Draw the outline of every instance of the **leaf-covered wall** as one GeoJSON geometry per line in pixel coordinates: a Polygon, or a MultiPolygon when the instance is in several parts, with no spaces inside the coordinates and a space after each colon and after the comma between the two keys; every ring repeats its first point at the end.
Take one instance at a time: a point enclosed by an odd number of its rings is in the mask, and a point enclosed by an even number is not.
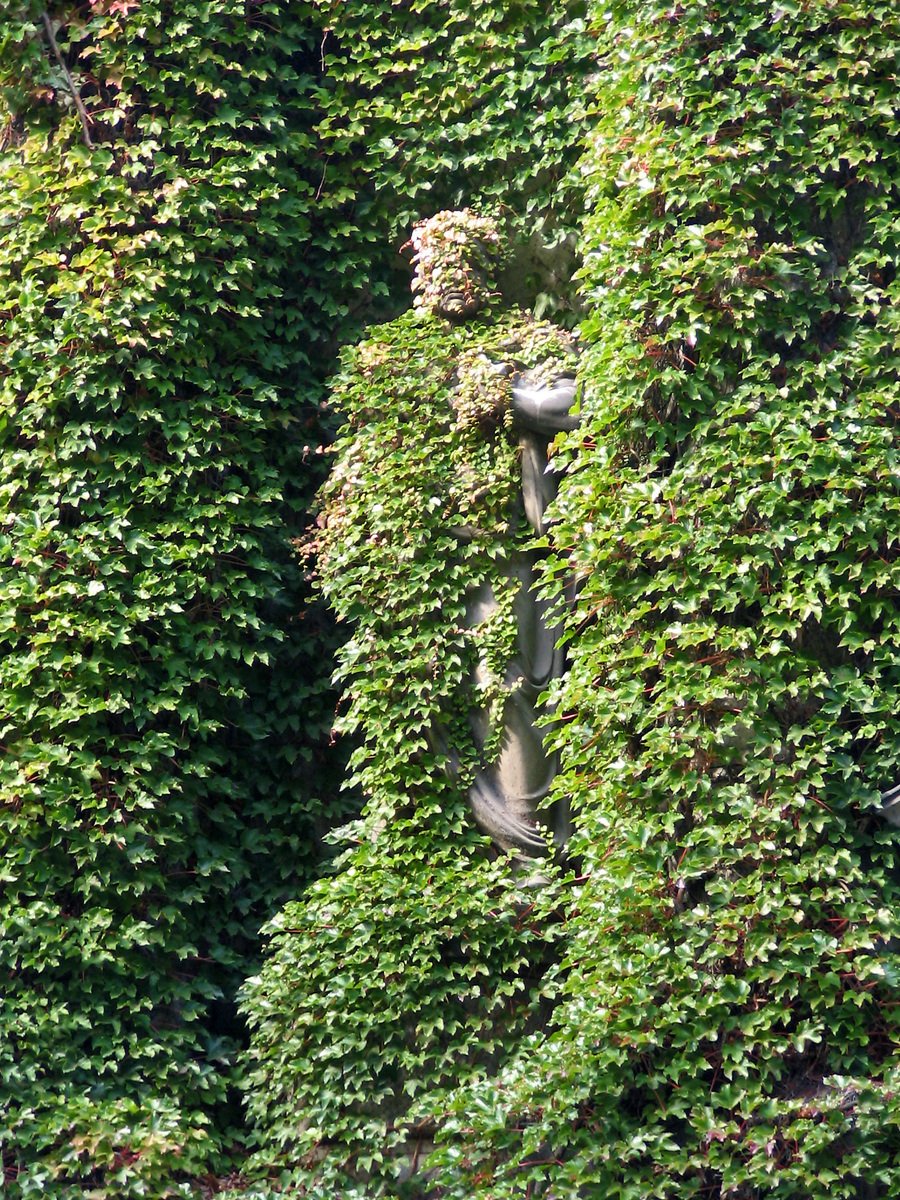
{"type": "Polygon", "coordinates": [[[322,379],[374,300],[407,287],[398,252],[408,214],[465,195],[504,205],[532,227],[550,207],[579,151],[567,63],[578,36],[580,8],[482,6],[472,26],[467,5],[384,6],[146,0],[41,5],[7,0],[0,7],[0,287],[4,350],[0,396],[0,616],[3,850],[0,1104],[5,1185],[11,1196],[185,1196],[240,1133],[233,1083],[241,1073],[233,1010],[236,985],[257,957],[259,924],[319,869],[322,832],[350,812],[327,752],[331,632],[307,605],[301,566],[290,543],[305,528],[308,496],[321,473],[316,447],[330,435],[322,379]],[[528,127],[521,113],[538,105],[541,116],[528,127]],[[544,153],[565,132],[558,154],[544,153]]]}
{"type": "MultiPolygon", "coordinates": [[[[839,0],[595,4],[589,38],[581,3],[94,0],[52,6],[5,0],[0,5],[0,314],[0,805],[3,839],[0,1103],[4,1185],[12,1199],[207,1195],[231,1145],[244,1157],[234,1086],[245,1070],[232,1011],[237,983],[258,958],[258,927],[285,899],[265,966],[245,992],[255,1031],[249,1100],[261,1150],[235,1194],[353,1196],[711,1198],[801,1200],[891,1196],[898,1190],[896,833],[878,815],[879,795],[897,776],[897,18],[890,6],[839,0]],[[343,407],[374,439],[361,462],[373,535],[394,551],[333,558],[332,594],[357,625],[345,665],[362,739],[352,766],[372,801],[342,860],[321,879],[321,833],[350,814],[326,753],[331,633],[311,608],[295,551],[331,424],[323,380],[363,323],[403,308],[407,282],[397,251],[413,220],[451,205],[495,212],[522,246],[515,294],[572,314],[564,237],[583,230],[583,426],[568,439],[546,587],[580,586],[567,631],[570,673],[557,690],[558,793],[576,810],[570,857],[528,893],[472,826],[463,794],[427,736],[434,714],[450,720],[471,664],[456,623],[465,580],[439,519],[461,475],[448,391],[466,337],[406,317],[368,338],[369,365],[338,384],[343,407]],[[376,648],[360,642],[377,595],[376,648]]],[[[501,511],[515,478],[510,446],[498,435],[476,451],[501,511]]],[[[489,537],[467,559],[464,570],[493,571],[489,537]]]]}
{"type": "MultiPolygon", "coordinates": [[[[367,341],[348,398],[353,421],[336,480],[364,504],[343,541],[350,572],[362,559],[351,534],[384,540],[382,566],[407,545],[411,561],[396,568],[399,610],[388,607],[373,562],[373,608],[366,607],[364,576],[349,583],[358,623],[346,669],[353,705],[370,738],[357,760],[373,800],[346,859],[273,926],[274,953],[248,995],[258,1028],[255,1107],[268,1137],[267,1158],[291,1174],[299,1194],[471,1197],[863,1198],[893,1196],[900,1180],[897,1092],[897,835],[879,813],[881,791],[898,781],[897,366],[897,18],[885,5],[752,3],[715,10],[700,4],[616,4],[594,12],[597,60],[588,150],[582,429],[569,437],[545,584],[552,595],[575,578],[579,594],[568,620],[569,675],[555,691],[559,719],[551,734],[564,766],[555,788],[576,810],[569,862],[527,904],[492,887],[490,857],[414,733],[443,711],[427,677],[408,679],[397,693],[378,683],[384,655],[424,664],[458,617],[434,604],[454,563],[425,497],[446,495],[439,481],[416,488],[406,454],[440,475],[453,451],[435,448],[452,403],[446,394],[415,408],[402,322],[367,341]],[[403,599],[416,570],[422,583],[413,642],[403,599]],[[501,1017],[490,1001],[506,980],[515,987],[501,1017]],[[461,977],[489,962],[483,985],[467,992],[461,977]],[[397,787],[409,810],[384,807],[385,791],[397,787]],[[474,1016],[467,1032],[456,1003],[474,1016]]],[[[419,325],[418,365],[445,361],[419,325]]]]}
{"type": "Polygon", "coordinates": [[[3,882],[2,1140],[10,1195],[178,1194],[227,1131],[208,1127],[211,1110],[222,1121],[236,1054],[233,996],[263,919],[308,879],[320,855],[318,835],[343,810],[323,754],[328,720],[320,663],[328,648],[312,617],[300,620],[305,588],[288,537],[301,531],[311,476],[308,459],[322,435],[317,347],[329,333],[330,317],[306,291],[317,276],[311,211],[317,183],[309,90],[318,52],[309,21],[280,5],[151,3],[82,5],[50,13],[50,28],[90,123],[85,134],[37,7],[4,6],[2,63],[9,117],[4,133],[0,233],[4,356],[0,416],[3,882]]]}
{"type": "Polygon", "coordinates": [[[574,801],[576,830],[559,998],[550,1031],[527,1044],[500,1090],[490,1082],[459,1094],[445,1161],[446,1196],[786,1197],[891,1197],[900,1183],[897,1095],[898,835],[879,815],[880,793],[898,779],[898,454],[897,311],[898,209],[897,15],[885,5],[752,3],[712,9],[702,4],[614,4],[601,39],[594,126],[586,161],[590,214],[585,227],[584,424],[570,442],[549,575],[581,584],[569,625],[570,672],[557,697],[569,720],[553,735],[565,762],[557,787],[574,801]]]}

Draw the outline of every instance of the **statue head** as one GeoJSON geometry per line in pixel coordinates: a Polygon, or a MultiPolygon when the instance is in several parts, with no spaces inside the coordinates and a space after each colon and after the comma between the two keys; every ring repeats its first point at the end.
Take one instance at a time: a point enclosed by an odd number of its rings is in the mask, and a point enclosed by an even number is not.
{"type": "Polygon", "coordinates": [[[416,307],[423,308],[437,315],[457,319],[472,315],[484,307],[494,293],[493,277],[501,258],[499,233],[494,219],[477,216],[467,209],[442,211],[414,225],[408,246],[412,248],[415,273],[412,284],[416,307]]]}

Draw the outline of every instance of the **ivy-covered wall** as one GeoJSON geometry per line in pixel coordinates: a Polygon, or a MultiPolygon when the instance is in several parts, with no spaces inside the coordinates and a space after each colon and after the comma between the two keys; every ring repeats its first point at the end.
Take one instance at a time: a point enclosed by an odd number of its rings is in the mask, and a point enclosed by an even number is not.
{"type": "Polygon", "coordinates": [[[317,348],[329,332],[330,316],[308,292],[317,254],[309,214],[317,187],[309,95],[318,46],[308,20],[279,3],[174,4],[150,1],[58,7],[43,21],[38,6],[4,5],[0,29],[6,119],[0,195],[0,272],[4,343],[0,409],[0,609],[3,879],[0,1103],[6,1187],[12,1197],[187,1195],[187,1176],[203,1171],[239,1113],[228,1091],[237,1065],[233,993],[256,952],[259,923],[308,880],[320,853],[318,834],[343,810],[323,756],[329,714],[320,697],[326,645],[312,618],[300,619],[305,588],[288,538],[302,530],[312,452],[322,436],[317,348]]]}
{"type": "Polygon", "coordinates": [[[243,1137],[234,1086],[242,1071],[234,991],[257,957],[259,924],[320,869],[322,833],[350,811],[327,753],[331,632],[306,604],[303,569],[290,543],[305,528],[308,497],[321,472],[316,447],[330,435],[322,381],[362,318],[408,285],[398,252],[410,214],[469,195],[502,207],[529,230],[559,207],[562,183],[578,154],[581,7],[388,5],[172,0],[93,0],[52,5],[6,0],[0,6],[0,308],[4,349],[0,387],[0,719],[3,864],[0,1103],[4,1185],[11,1197],[191,1195],[243,1137]]]}
{"type": "MultiPolygon", "coordinates": [[[[248,991],[258,1065],[253,1100],[273,1174],[298,1194],[518,1199],[524,1196],[815,1200],[893,1196],[900,1185],[900,1114],[897,1107],[897,835],[879,813],[881,792],[898,781],[897,352],[897,17],[886,4],[741,2],[727,6],[616,3],[594,11],[597,56],[585,174],[583,426],[568,438],[545,583],[552,596],[575,578],[579,597],[567,620],[568,676],[555,691],[557,719],[550,736],[562,759],[555,793],[575,806],[570,858],[525,900],[516,877],[490,856],[426,734],[466,682],[457,577],[465,558],[441,535],[454,518],[451,343],[411,316],[369,337],[337,387],[352,420],[325,506],[340,569],[324,568],[339,611],[358,623],[344,660],[353,715],[368,737],[355,762],[372,800],[336,870],[273,924],[273,954],[248,991]]],[[[491,352],[485,331],[467,334],[491,352]]]]}
{"type": "MultiPolygon", "coordinates": [[[[450,205],[494,211],[522,243],[515,296],[569,313],[568,256],[553,249],[583,220],[583,428],[569,439],[546,586],[580,583],[567,634],[570,673],[557,692],[558,793],[576,808],[570,857],[527,891],[472,826],[461,789],[426,736],[435,714],[451,718],[471,662],[456,623],[464,581],[442,530],[446,507],[469,502],[459,489],[462,443],[496,491],[481,517],[501,522],[515,468],[501,431],[454,430],[449,389],[464,337],[405,318],[368,340],[337,386],[347,413],[376,436],[361,470],[376,539],[397,531],[396,559],[357,547],[382,592],[352,572],[352,529],[329,584],[345,618],[375,622],[376,648],[351,639],[345,666],[363,739],[352,766],[371,799],[365,818],[337,836],[346,856],[272,923],[272,954],[245,994],[255,1030],[249,1102],[260,1140],[255,1184],[234,1176],[236,1194],[485,1197],[889,1197],[898,1190],[896,833],[878,817],[879,793],[900,776],[897,730],[897,18],[889,4],[847,0],[595,5],[589,39],[581,3],[92,0],[53,5],[0,1],[0,314],[0,808],[2,815],[0,1136],[6,1192],[15,1199],[207,1195],[243,1137],[233,1088],[244,1070],[232,1008],[238,982],[258,957],[258,925],[321,870],[321,833],[350,814],[325,755],[330,634],[305,604],[304,568],[293,553],[330,429],[322,381],[362,323],[406,304],[397,251],[413,220],[450,205]]],[[[465,570],[493,571],[491,538],[471,546],[465,570]]],[[[483,349],[508,333],[498,312],[476,334],[483,349]]]]}
{"type": "Polygon", "coordinates": [[[581,222],[580,178],[573,169],[580,153],[589,75],[594,63],[584,0],[570,0],[550,5],[534,0],[505,4],[495,0],[371,0],[351,6],[339,0],[313,0],[321,32],[321,89],[315,94],[322,113],[316,131],[321,153],[321,198],[355,200],[351,221],[336,228],[336,249],[363,235],[372,288],[386,271],[398,304],[407,304],[407,273],[398,276],[396,250],[416,220],[442,209],[472,206],[502,215],[518,234],[517,288],[524,298],[539,293],[542,308],[567,308],[571,302],[572,247],[581,222]]]}
{"type": "Polygon", "coordinates": [[[456,1098],[441,1179],[447,1196],[559,1196],[787,1198],[892,1197],[900,1185],[897,928],[899,869],[897,832],[880,817],[880,793],[898,779],[898,514],[898,203],[897,14],[887,5],[743,2],[723,6],[618,3],[604,8],[593,132],[586,161],[590,214],[585,228],[584,426],[570,441],[549,577],[580,580],[578,601],[569,621],[570,672],[556,699],[568,719],[554,735],[565,767],[556,785],[576,806],[559,996],[550,1029],[527,1042],[500,1089],[488,1080],[456,1098]]]}

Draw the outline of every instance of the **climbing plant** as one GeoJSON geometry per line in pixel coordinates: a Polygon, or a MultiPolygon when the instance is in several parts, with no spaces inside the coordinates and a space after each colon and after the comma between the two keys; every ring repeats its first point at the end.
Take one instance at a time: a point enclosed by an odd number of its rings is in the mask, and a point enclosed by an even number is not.
{"type": "Polygon", "coordinates": [[[557,785],[577,810],[559,998],[549,1032],[527,1039],[499,1088],[489,1079],[460,1090],[445,1130],[438,1189],[443,1196],[779,1197],[890,1197],[900,1182],[898,1090],[898,836],[879,814],[881,792],[898,778],[898,403],[897,308],[898,212],[897,15],[886,5],[747,2],[715,10],[704,4],[617,4],[603,7],[594,130],[584,168],[588,178],[582,427],[570,440],[548,581],[578,578],[579,598],[569,624],[570,672],[556,698],[567,719],[552,736],[563,762],[557,785]]]}
{"type": "Polygon", "coordinates": [[[552,373],[572,368],[573,353],[568,335],[515,311],[456,323],[423,307],[383,326],[346,356],[333,395],[347,419],[322,505],[314,548],[323,586],[341,621],[352,622],[352,633],[340,655],[348,708],[343,723],[361,736],[351,765],[367,802],[363,817],[341,832],[347,847],[334,870],[271,924],[272,954],[246,994],[255,1031],[250,1099],[265,1145],[258,1159],[285,1182],[321,1194],[382,1195],[412,1174],[411,1195],[422,1185],[415,1176],[444,1110],[447,1090],[475,1071],[495,1072],[527,1029],[541,1020],[547,997],[539,985],[556,935],[532,923],[529,881],[536,870],[492,854],[472,821],[465,794],[480,761],[471,726],[472,709],[493,704],[498,718],[507,693],[506,668],[515,653],[516,627],[511,606],[518,583],[507,576],[510,547],[527,540],[511,407],[512,372],[542,366],[552,373]],[[468,597],[486,585],[500,601],[497,613],[476,627],[465,619],[468,597]],[[488,666],[483,692],[473,695],[472,673],[479,660],[488,666]]]}
{"type": "MultiPolygon", "coordinates": [[[[580,0],[549,5],[533,0],[507,4],[492,0],[452,0],[448,2],[373,0],[350,7],[339,0],[313,0],[321,27],[322,90],[316,96],[323,109],[317,130],[323,154],[321,196],[354,198],[370,239],[366,249],[372,270],[390,265],[382,247],[396,247],[416,220],[441,209],[471,206],[503,216],[515,227],[520,245],[516,270],[519,298],[530,300],[540,288],[542,307],[563,309],[571,305],[572,242],[578,229],[580,179],[575,171],[584,127],[586,80],[594,65],[593,46],[586,34],[586,4],[580,0]]],[[[398,289],[405,304],[406,276],[398,289]]],[[[352,229],[342,228],[339,237],[353,236],[352,229]]]]}
{"type": "Polygon", "coordinates": [[[230,1093],[239,1042],[232,997],[255,954],[259,924],[310,878],[320,854],[319,832],[343,812],[322,753],[329,717],[321,697],[329,650],[314,617],[300,618],[304,587],[288,538],[301,531],[313,450],[322,437],[317,355],[333,319],[310,289],[318,276],[309,215],[315,193],[309,91],[316,44],[308,23],[279,3],[176,4],[148,2],[56,6],[4,4],[0,29],[5,118],[0,193],[0,306],[4,349],[0,401],[0,718],[3,860],[0,1121],[6,1196],[186,1196],[190,1178],[209,1171],[239,1112],[230,1093]]]}
{"type": "MultiPolygon", "coordinates": [[[[528,925],[553,945],[510,940],[493,978],[515,970],[514,950],[544,965],[517,1009],[492,1019],[503,1057],[479,1060],[483,1024],[450,1075],[434,1068],[435,1026],[415,1037],[426,1003],[415,987],[432,965],[436,914],[396,930],[447,864],[460,873],[441,910],[462,895],[473,946],[492,947],[477,897],[499,914],[515,913],[515,896],[494,897],[482,858],[462,848],[475,833],[463,822],[449,864],[443,836],[420,863],[421,827],[454,812],[452,797],[428,808],[393,871],[411,884],[402,904],[384,903],[383,870],[415,810],[383,806],[384,824],[361,825],[337,875],[277,929],[277,950],[251,995],[261,1027],[261,1093],[277,1081],[268,1115],[288,1162],[307,1154],[292,1182],[300,1194],[334,1194],[333,1161],[351,1166],[348,1195],[398,1194],[398,1163],[425,1166],[405,1187],[445,1197],[597,1196],[814,1200],[893,1196],[900,1181],[897,1058],[898,835],[881,814],[881,793],[898,780],[897,351],[897,17],[886,4],[744,2],[719,11],[700,4],[615,3],[595,13],[598,60],[588,157],[582,427],[569,437],[545,586],[579,585],[566,636],[571,670],[554,692],[557,719],[548,736],[561,758],[556,788],[576,809],[568,872],[532,894],[528,925]],[[344,938],[343,897],[371,884],[374,917],[344,938]],[[384,1025],[375,1034],[376,997],[364,989],[385,950],[384,1025]],[[321,938],[334,947],[333,985],[307,973],[321,938]],[[348,1080],[360,1080],[358,1111],[330,1104],[348,1080]],[[392,1047],[381,1074],[364,1075],[376,1044],[392,1047]],[[330,1064],[310,1087],[309,1050],[330,1064]],[[339,1019],[322,1000],[329,985],[340,993],[339,1019]],[[397,1108],[403,1086],[420,1104],[397,1108]]],[[[422,449],[416,489],[403,492],[378,415],[379,385],[357,380],[356,412],[374,412],[362,450],[340,480],[359,538],[386,536],[371,518],[425,528],[439,450],[422,449]]],[[[417,648],[387,590],[363,591],[384,569],[374,542],[346,553],[374,556],[355,584],[367,639],[354,640],[347,681],[363,697],[392,633],[417,648]]],[[[385,695],[409,707],[423,755],[428,704],[438,693],[426,674],[385,695]]],[[[446,559],[435,555],[433,594],[424,552],[415,601],[422,621],[436,620],[446,559]]],[[[411,806],[446,781],[437,760],[421,776],[411,755],[400,783],[411,806]]],[[[362,748],[357,765],[387,760],[393,724],[368,701],[385,743],[362,748]]],[[[420,559],[395,572],[402,596],[420,559]]]]}
{"type": "MultiPolygon", "coordinates": [[[[500,577],[498,530],[514,521],[515,462],[493,361],[546,353],[555,333],[493,313],[468,332],[417,313],[386,326],[345,361],[337,396],[350,420],[322,517],[323,579],[353,633],[342,666],[360,742],[352,767],[370,802],[333,871],[272,923],[273,953],[246,995],[257,1033],[251,1099],[268,1189],[371,1196],[428,1188],[443,1196],[888,1197],[898,1188],[896,835],[878,814],[880,792],[897,781],[897,17],[888,4],[829,0],[598,6],[590,45],[580,4],[262,3],[112,0],[42,6],[8,0],[0,9],[0,307],[5,354],[0,396],[3,893],[2,1087],[4,1184],[11,1196],[169,1196],[195,1193],[229,1133],[224,1104],[236,1072],[230,996],[253,954],[258,923],[319,869],[318,833],[341,816],[318,749],[326,653],[292,553],[323,430],[322,375],[363,318],[398,303],[397,247],[412,219],[452,203],[492,209],[533,246],[527,294],[567,307],[567,259],[551,251],[570,232],[587,182],[583,426],[569,441],[546,586],[580,585],[567,636],[571,673],[555,695],[561,792],[577,812],[568,870],[531,889],[473,828],[465,806],[466,752],[452,772],[437,728],[465,746],[467,677],[480,645],[461,620],[467,581],[500,577]],[[592,131],[582,174],[571,172],[587,115],[592,131]]],[[[511,629],[499,620],[489,650],[502,663],[511,629]]]]}
{"type": "MultiPolygon", "coordinates": [[[[581,6],[482,6],[470,17],[465,6],[349,6],[192,0],[5,0],[0,5],[0,308],[5,359],[0,387],[1,801],[3,808],[3,997],[0,1003],[2,1151],[10,1196],[162,1196],[190,1194],[235,1136],[238,1031],[232,1010],[236,983],[255,959],[259,923],[319,869],[321,833],[351,806],[337,795],[326,752],[329,634],[306,601],[301,568],[288,543],[304,529],[305,507],[328,432],[321,381],[365,314],[406,283],[397,252],[406,218],[448,193],[482,195],[531,226],[559,197],[577,153],[580,89],[570,83],[586,69],[581,6]],[[382,106],[371,105],[374,72],[382,106]]],[[[554,217],[538,249],[566,232],[554,217]]],[[[566,257],[540,269],[566,275],[566,257]]]]}

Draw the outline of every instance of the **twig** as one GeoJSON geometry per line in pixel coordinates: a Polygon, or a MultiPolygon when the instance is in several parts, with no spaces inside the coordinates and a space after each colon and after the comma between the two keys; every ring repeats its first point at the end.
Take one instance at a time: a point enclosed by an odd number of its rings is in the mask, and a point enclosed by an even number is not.
{"type": "Polygon", "coordinates": [[[59,49],[49,16],[46,10],[41,13],[41,19],[45,33],[51,49],[66,78],[68,88],[73,100],[80,119],[83,131],[83,140],[88,149],[93,149],[93,144],[90,133],[90,119],[74,83],[67,65],[59,49]]]}
{"type": "Polygon", "coordinates": [[[326,181],[328,161],[327,158],[323,168],[322,176],[315,195],[315,202],[318,202],[322,193],[326,181]]]}

